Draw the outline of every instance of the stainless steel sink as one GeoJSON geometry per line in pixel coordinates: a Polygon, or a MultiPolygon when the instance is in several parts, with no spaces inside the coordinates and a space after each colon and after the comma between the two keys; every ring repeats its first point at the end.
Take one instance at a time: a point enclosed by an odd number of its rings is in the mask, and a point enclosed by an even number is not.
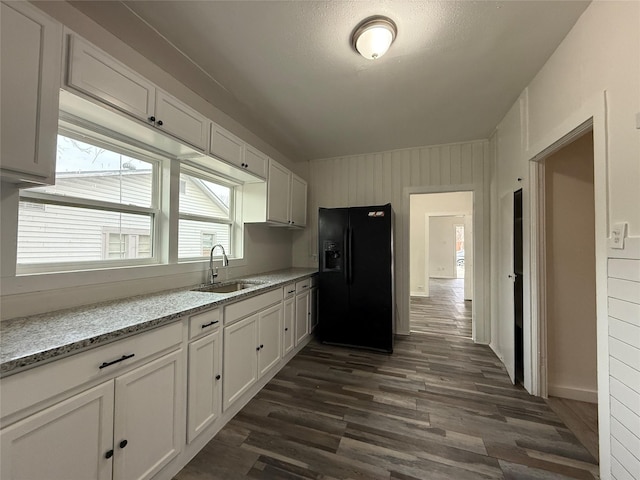
{"type": "Polygon", "coordinates": [[[239,281],[241,282],[230,282],[221,284],[209,285],[204,285],[195,289],[192,289],[192,291],[206,292],[215,293],[231,293],[239,291],[248,288],[256,286],[260,284],[255,283],[251,283],[245,282],[239,281]]]}

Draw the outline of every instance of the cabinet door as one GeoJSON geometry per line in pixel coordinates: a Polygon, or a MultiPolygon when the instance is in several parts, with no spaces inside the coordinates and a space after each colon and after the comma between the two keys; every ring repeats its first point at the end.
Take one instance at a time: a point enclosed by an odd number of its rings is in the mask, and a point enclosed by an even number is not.
{"type": "Polygon", "coordinates": [[[153,113],[155,101],[155,86],[141,76],[103,52],[76,36],[72,36],[70,42],[68,80],[68,85],[84,93],[100,100],[135,117],[148,122],[153,113]]]}
{"type": "Polygon", "coordinates": [[[1,79],[0,84],[1,140],[0,165],[4,174],[21,179],[20,173],[35,176],[38,183],[54,184],[58,121],[60,77],[62,53],[62,26],[26,2],[13,2],[9,4],[2,3],[0,7],[0,65],[1,79]]]}
{"type": "Polygon", "coordinates": [[[240,168],[244,168],[244,157],[245,145],[243,141],[223,128],[216,124],[212,123],[210,143],[210,151],[212,155],[220,159],[235,165],[240,168]]]}
{"type": "Polygon", "coordinates": [[[318,317],[317,313],[318,309],[318,288],[312,288],[310,292],[310,328],[309,332],[311,333],[314,331],[318,321],[318,317]]]}
{"type": "Polygon", "coordinates": [[[183,399],[186,388],[182,379],[183,353],[181,349],[144,365],[115,379],[114,464],[114,479],[140,480],[150,478],[179,453],[184,442],[184,418],[183,399]]]}
{"type": "Polygon", "coordinates": [[[109,381],[72,397],[25,419],[0,431],[0,477],[5,480],[22,479],[73,480],[110,480],[112,476],[112,459],[106,457],[106,453],[112,449],[113,435],[113,416],[114,382],[109,381]]]}
{"type": "Polygon", "coordinates": [[[296,226],[306,226],[307,206],[307,183],[299,177],[292,174],[291,181],[291,223],[296,226]]]}
{"type": "Polygon", "coordinates": [[[247,170],[255,174],[261,178],[266,178],[266,172],[268,160],[268,157],[259,151],[249,145],[245,145],[245,158],[244,162],[247,170]]]}
{"type": "Polygon", "coordinates": [[[259,313],[259,335],[260,347],[258,359],[259,377],[263,375],[279,362],[281,355],[282,323],[282,305],[278,304],[259,313]]]}
{"type": "Polygon", "coordinates": [[[258,314],[255,314],[224,328],[223,401],[223,409],[226,410],[238,398],[250,388],[257,381],[257,353],[259,349],[257,328],[258,314]]]}
{"type": "Polygon", "coordinates": [[[285,168],[276,162],[270,159],[269,164],[267,196],[267,221],[289,224],[290,180],[290,171],[285,168]]]}
{"type": "Polygon", "coordinates": [[[208,126],[208,121],[205,117],[181,102],[160,90],[156,90],[156,94],[155,123],[156,127],[170,134],[203,151],[205,150],[207,142],[208,126]]]}
{"type": "Polygon", "coordinates": [[[221,383],[222,349],[220,332],[219,330],[189,344],[188,389],[188,406],[187,437],[189,444],[205,429],[217,419],[220,413],[222,388],[221,383]]]}
{"type": "Polygon", "coordinates": [[[284,319],[283,338],[283,356],[290,352],[295,347],[294,330],[295,306],[295,297],[287,298],[283,303],[283,315],[284,319]]]}
{"type": "Polygon", "coordinates": [[[306,338],[309,332],[309,290],[304,293],[296,295],[296,317],[295,334],[296,338],[295,343],[297,345],[306,338]]]}

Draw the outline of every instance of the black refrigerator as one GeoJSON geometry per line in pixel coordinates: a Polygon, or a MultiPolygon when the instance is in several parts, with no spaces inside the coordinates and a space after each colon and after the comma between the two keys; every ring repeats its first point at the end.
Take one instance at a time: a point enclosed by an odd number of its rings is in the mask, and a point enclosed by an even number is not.
{"type": "Polygon", "coordinates": [[[395,313],[393,240],[394,214],[390,204],[379,206],[319,209],[319,320],[318,327],[320,342],[362,348],[391,353],[393,349],[393,341],[395,313]]]}

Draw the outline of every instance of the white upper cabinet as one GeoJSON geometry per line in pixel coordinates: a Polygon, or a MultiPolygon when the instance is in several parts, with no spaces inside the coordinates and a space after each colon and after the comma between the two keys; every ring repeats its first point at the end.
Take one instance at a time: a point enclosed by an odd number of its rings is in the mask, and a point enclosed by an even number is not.
{"type": "Polygon", "coordinates": [[[291,180],[290,212],[290,219],[293,226],[306,226],[307,206],[307,184],[303,179],[292,173],[291,180]]]}
{"type": "Polygon", "coordinates": [[[205,117],[183,103],[159,89],[155,85],[126,66],[77,36],[71,35],[70,40],[67,82],[68,86],[145,122],[202,151],[206,150],[209,121],[205,117]]]}
{"type": "Polygon", "coordinates": [[[76,36],[70,36],[69,50],[67,84],[74,88],[144,121],[148,121],[153,115],[155,104],[155,86],[144,78],[103,52],[76,36]]]}
{"type": "Polygon", "coordinates": [[[283,223],[289,223],[290,215],[290,182],[291,172],[276,162],[270,159],[269,162],[269,173],[267,187],[267,221],[283,223]]]}
{"type": "Polygon", "coordinates": [[[218,125],[212,122],[210,142],[210,153],[220,159],[233,164],[243,169],[244,161],[244,143],[242,140],[218,125]]]}
{"type": "Polygon", "coordinates": [[[55,180],[55,165],[58,122],[58,105],[62,52],[62,26],[46,15],[26,2],[1,3],[0,54],[1,89],[0,93],[1,131],[0,167],[3,181],[28,182],[40,184],[53,184],[55,180]]]}
{"type": "Polygon", "coordinates": [[[268,163],[268,177],[266,183],[245,185],[244,194],[243,216],[245,223],[267,223],[276,226],[304,227],[306,223],[307,197],[307,183],[302,179],[280,164],[269,158],[268,163]]]}
{"type": "Polygon", "coordinates": [[[264,154],[246,143],[245,148],[245,158],[244,162],[245,164],[244,168],[245,168],[256,175],[262,178],[266,178],[266,170],[268,161],[268,157],[264,154]]]}
{"type": "MultiPolygon", "coordinates": [[[[266,178],[266,174],[267,156],[265,155],[219,125],[212,122],[210,142],[210,151],[211,155],[247,172],[260,179],[266,178]]],[[[253,180],[244,178],[243,181],[258,181],[255,177],[253,180]]]]}
{"type": "Polygon", "coordinates": [[[206,148],[209,121],[208,123],[207,119],[191,108],[160,90],[156,91],[155,125],[159,128],[186,142],[203,150],[206,148]]]}

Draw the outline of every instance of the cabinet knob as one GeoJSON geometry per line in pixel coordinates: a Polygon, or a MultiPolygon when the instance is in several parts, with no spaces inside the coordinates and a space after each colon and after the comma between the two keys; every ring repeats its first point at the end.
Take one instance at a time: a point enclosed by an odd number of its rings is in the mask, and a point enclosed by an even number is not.
{"type": "Polygon", "coordinates": [[[129,442],[125,439],[126,440],[122,440],[119,444],[120,448],[125,448],[128,443],[129,442]]]}
{"type": "Polygon", "coordinates": [[[220,376],[219,374],[215,376],[216,381],[217,380],[220,380],[221,378],[221,374],[220,376]]]}
{"type": "Polygon", "coordinates": [[[248,163],[245,163],[245,168],[248,168],[249,167],[248,163]]]}
{"type": "Polygon", "coordinates": [[[256,351],[259,351],[260,349],[259,345],[256,349],[256,351]]]}
{"type": "Polygon", "coordinates": [[[108,459],[112,457],[114,453],[114,450],[112,449],[108,451],[107,451],[105,455],[105,458],[108,459]]]}
{"type": "Polygon", "coordinates": [[[163,125],[163,121],[162,120],[158,120],[157,123],[158,126],[162,126],[163,125]]]}
{"type": "Polygon", "coordinates": [[[263,349],[264,345],[261,344],[260,347],[260,349],[263,349]]]}
{"type": "Polygon", "coordinates": [[[288,327],[286,327],[285,330],[285,332],[288,331],[288,327]]]}
{"type": "Polygon", "coordinates": [[[156,118],[155,120],[155,116],[151,116],[147,119],[151,122],[155,122],[156,118]]]}

